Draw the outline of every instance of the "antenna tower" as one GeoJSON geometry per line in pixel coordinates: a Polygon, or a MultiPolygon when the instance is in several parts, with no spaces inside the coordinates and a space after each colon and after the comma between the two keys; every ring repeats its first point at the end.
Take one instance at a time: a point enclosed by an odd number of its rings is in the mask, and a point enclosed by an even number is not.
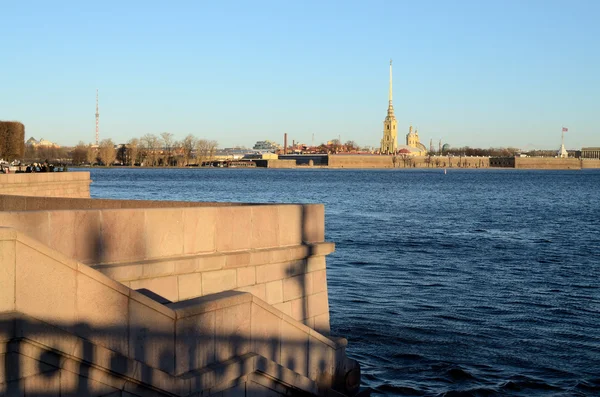
{"type": "Polygon", "coordinates": [[[98,90],[97,88],[96,97],[96,111],[95,115],[96,121],[96,133],[95,135],[96,145],[99,145],[99,107],[98,94],[98,90]]]}

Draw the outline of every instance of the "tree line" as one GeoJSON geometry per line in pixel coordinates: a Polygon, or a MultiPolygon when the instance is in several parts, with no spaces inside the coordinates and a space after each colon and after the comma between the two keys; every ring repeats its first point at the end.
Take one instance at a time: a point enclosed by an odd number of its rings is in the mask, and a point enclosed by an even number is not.
{"type": "Polygon", "coordinates": [[[11,161],[17,159],[22,158],[24,154],[24,143],[25,129],[23,124],[19,122],[9,121],[0,121],[0,159],[11,161]]]}
{"type": "Polygon", "coordinates": [[[132,166],[136,165],[152,167],[161,166],[181,166],[196,165],[200,166],[204,163],[213,161],[218,145],[217,141],[197,138],[190,134],[181,140],[175,140],[172,133],[164,132],[158,136],[154,134],[147,134],[139,138],[132,138],[127,143],[117,147],[111,139],[102,140],[97,148],[89,144],[80,141],[71,153],[72,164],[77,165],[88,164],[92,165],[99,164],[110,166],[115,163],[132,166]]]}

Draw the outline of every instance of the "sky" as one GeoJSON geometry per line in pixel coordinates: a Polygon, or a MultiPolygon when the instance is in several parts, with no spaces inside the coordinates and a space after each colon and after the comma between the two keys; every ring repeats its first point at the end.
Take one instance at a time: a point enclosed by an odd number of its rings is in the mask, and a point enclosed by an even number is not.
{"type": "Polygon", "coordinates": [[[108,138],[119,144],[146,134],[172,133],[177,140],[189,135],[218,141],[221,148],[237,145],[253,146],[256,141],[267,139],[281,143],[286,132],[290,141],[319,144],[331,139],[352,140],[362,146],[379,146],[388,104],[389,59],[393,59],[394,105],[401,145],[410,125],[417,128],[423,144],[441,141],[452,146],[539,148],[559,148],[562,127],[568,127],[564,144],[570,149],[600,145],[600,0],[554,0],[361,1],[132,1],[22,1],[3,2],[0,34],[0,120],[17,120],[25,123],[27,137],[44,138],[64,146],[95,141],[95,94],[100,89],[100,140],[108,138]]]}

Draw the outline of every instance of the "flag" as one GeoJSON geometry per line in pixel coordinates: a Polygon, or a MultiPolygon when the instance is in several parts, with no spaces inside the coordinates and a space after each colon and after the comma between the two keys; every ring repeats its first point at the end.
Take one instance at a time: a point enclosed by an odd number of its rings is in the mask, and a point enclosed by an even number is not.
{"type": "Polygon", "coordinates": [[[568,132],[568,128],[564,127],[562,128],[562,132],[568,132]]]}

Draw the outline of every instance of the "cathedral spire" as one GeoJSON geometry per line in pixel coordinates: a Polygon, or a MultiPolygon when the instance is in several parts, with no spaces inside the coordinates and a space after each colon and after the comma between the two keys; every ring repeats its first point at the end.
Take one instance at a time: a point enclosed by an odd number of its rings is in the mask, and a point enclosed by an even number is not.
{"type": "Polygon", "coordinates": [[[392,61],[390,58],[390,71],[389,88],[389,103],[391,106],[392,102],[392,65],[392,61]]]}
{"type": "Polygon", "coordinates": [[[392,61],[390,58],[390,66],[389,75],[390,73],[389,80],[389,98],[388,113],[388,117],[394,117],[394,114],[392,100],[393,95],[392,90],[392,61]]]}

